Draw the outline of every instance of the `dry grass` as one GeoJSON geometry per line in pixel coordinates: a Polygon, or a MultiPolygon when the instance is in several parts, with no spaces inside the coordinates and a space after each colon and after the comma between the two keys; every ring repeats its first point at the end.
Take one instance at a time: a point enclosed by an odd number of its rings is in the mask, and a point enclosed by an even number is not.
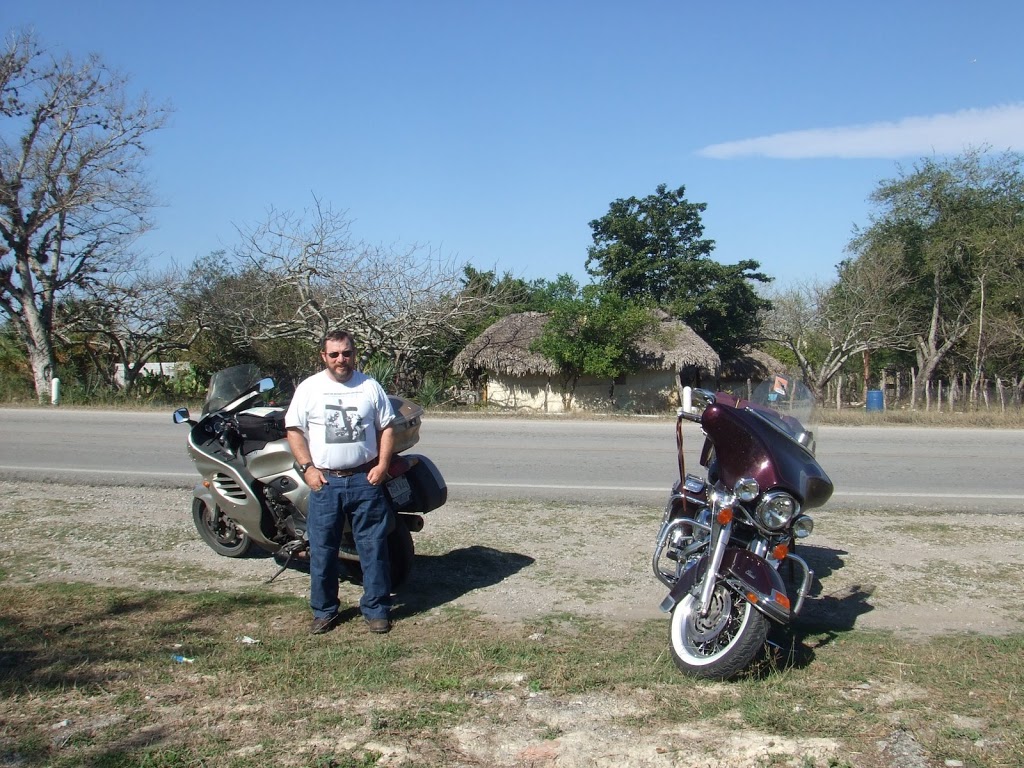
{"type": "Polygon", "coordinates": [[[864,766],[900,764],[878,746],[905,732],[933,761],[956,760],[967,767],[1012,766],[1024,763],[1024,672],[1019,664],[1024,638],[945,637],[915,644],[885,633],[839,632],[804,626],[786,640],[786,651],[750,678],[730,685],[698,683],[680,676],[665,656],[663,622],[624,625],[561,615],[513,625],[483,621],[471,613],[441,610],[401,622],[391,636],[371,636],[354,620],[319,638],[305,634],[308,615],[303,600],[251,592],[238,594],[145,592],[75,585],[9,588],[0,621],[0,766],[226,766],[515,765],[514,755],[484,751],[485,733],[527,749],[555,748],[573,738],[582,721],[568,716],[579,706],[640,755],[647,742],[662,745],[662,762],[629,762],[619,764],[670,765],[693,760],[702,732],[724,744],[727,733],[767,734],[790,751],[767,751],[755,761],[737,759],[736,765],[864,766]],[[189,657],[192,663],[175,663],[173,655],[189,657]]]}

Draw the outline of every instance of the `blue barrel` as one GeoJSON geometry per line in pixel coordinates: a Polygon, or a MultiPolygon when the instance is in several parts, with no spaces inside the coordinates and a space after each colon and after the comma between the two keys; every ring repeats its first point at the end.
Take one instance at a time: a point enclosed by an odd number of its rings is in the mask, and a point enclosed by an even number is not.
{"type": "Polygon", "coordinates": [[[866,407],[866,411],[880,411],[884,410],[884,398],[882,390],[867,390],[866,407]]]}

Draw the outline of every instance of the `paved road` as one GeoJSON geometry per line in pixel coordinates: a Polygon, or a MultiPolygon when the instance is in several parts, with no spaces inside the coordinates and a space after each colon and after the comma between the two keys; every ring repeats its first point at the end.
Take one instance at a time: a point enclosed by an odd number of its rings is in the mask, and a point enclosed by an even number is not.
{"type": "MultiPolygon", "coordinates": [[[[466,498],[524,497],[557,500],[631,500],[661,505],[676,471],[674,422],[668,420],[590,421],[575,419],[448,419],[427,417],[416,451],[431,456],[445,475],[451,495],[466,498]]],[[[892,505],[1024,512],[1024,430],[869,427],[823,427],[818,430],[818,458],[837,486],[834,503],[865,506],[892,505]]],[[[169,413],[26,408],[0,410],[0,477],[65,483],[136,484],[190,488],[196,478],[184,448],[186,427],[173,424],[169,413]]],[[[696,425],[686,424],[684,436],[687,467],[696,472],[701,436],[696,425]]]]}

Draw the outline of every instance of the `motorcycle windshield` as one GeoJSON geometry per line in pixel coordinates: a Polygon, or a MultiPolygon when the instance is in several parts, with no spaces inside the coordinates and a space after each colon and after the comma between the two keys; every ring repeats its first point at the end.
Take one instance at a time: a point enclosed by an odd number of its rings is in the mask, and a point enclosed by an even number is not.
{"type": "Polygon", "coordinates": [[[721,480],[731,488],[742,477],[754,477],[762,491],[783,488],[798,498],[805,509],[822,506],[830,497],[834,489],[831,481],[810,452],[789,436],[788,425],[774,423],[763,414],[717,403],[706,409],[702,417],[702,425],[708,437],[714,445],[721,480]]]}
{"type": "Polygon", "coordinates": [[[261,372],[257,366],[250,364],[243,364],[216,372],[211,377],[203,409],[203,416],[221,409],[245,393],[254,389],[261,378],[261,372]]]}

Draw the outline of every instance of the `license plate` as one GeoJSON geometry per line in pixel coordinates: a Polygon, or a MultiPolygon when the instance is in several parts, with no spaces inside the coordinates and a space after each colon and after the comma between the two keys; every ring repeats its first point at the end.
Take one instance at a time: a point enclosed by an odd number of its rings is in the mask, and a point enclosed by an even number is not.
{"type": "Polygon", "coordinates": [[[411,487],[407,479],[402,475],[388,482],[386,486],[389,494],[394,505],[400,508],[405,506],[411,502],[412,498],[412,492],[411,487]]]}

